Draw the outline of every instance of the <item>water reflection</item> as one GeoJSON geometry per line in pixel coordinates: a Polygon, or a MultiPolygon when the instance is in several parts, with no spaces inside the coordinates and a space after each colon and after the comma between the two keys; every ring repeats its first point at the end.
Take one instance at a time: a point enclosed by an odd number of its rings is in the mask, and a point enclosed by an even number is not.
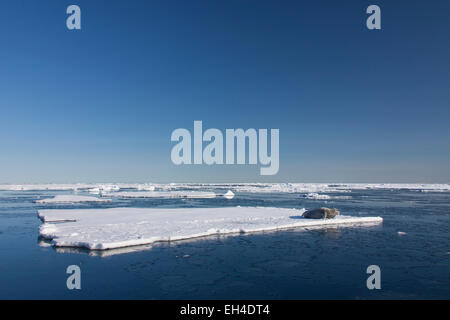
{"type": "Polygon", "coordinates": [[[253,235],[262,234],[270,235],[270,234],[286,232],[301,232],[303,233],[313,231],[329,239],[338,239],[341,235],[341,230],[353,228],[360,226],[382,229],[382,223],[378,222],[364,222],[345,225],[333,226],[321,226],[295,227],[283,229],[266,231],[262,231],[247,233],[243,232],[235,233],[212,235],[180,240],[155,242],[151,244],[132,246],[113,249],[101,250],[91,250],[86,248],[76,247],[54,247],[51,240],[40,237],[39,236],[37,242],[40,247],[53,247],[55,251],[59,253],[80,254],[84,254],[95,257],[106,257],[151,250],[153,248],[170,247],[179,245],[192,243],[201,244],[205,242],[218,241],[222,241],[232,237],[248,237],[253,235]]]}

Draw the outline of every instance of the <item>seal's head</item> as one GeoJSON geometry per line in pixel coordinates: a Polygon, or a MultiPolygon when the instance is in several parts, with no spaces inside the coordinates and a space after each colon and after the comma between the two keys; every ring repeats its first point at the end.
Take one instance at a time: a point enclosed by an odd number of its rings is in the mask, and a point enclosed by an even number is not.
{"type": "Polygon", "coordinates": [[[325,211],[323,212],[326,214],[325,218],[329,219],[333,218],[341,213],[340,212],[338,209],[334,208],[330,209],[331,208],[320,208],[325,211]]]}

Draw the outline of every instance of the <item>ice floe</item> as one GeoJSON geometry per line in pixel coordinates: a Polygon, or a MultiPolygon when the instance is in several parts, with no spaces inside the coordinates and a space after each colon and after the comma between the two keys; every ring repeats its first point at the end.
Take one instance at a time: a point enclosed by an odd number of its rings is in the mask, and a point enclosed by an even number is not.
{"type": "Polygon", "coordinates": [[[135,192],[124,192],[106,193],[102,196],[116,197],[127,198],[198,198],[215,198],[216,194],[213,192],[189,191],[139,191],[135,192]]]}
{"type": "Polygon", "coordinates": [[[202,199],[206,199],[218,197],[222,196],[227,199],[232,199],[235,195],[230,189],[224,194],[217,194],[213,192],[203,191],[137,191],[125,192],[105,193],[101,194],[104,196],[126,198],[179,198],[202,199]]]}
{"type": "Polygon", "coordinates": [[[391,184],[381,183],[377,184],[371,183],[228,183],[210,184],[188,183],[172,183],[168,184],[155,184],[156,190],[162,190],[166,191],[183,189],[191,189],[191,190],[208,188],[213,189],[230,189],[236,192],[261,193],[343,193],[352,192],[352,190],[396,190],[400,189],[421,191],[426,192],[450,192],[450,184],[391,184]]]}
{"type": "Polygon", "coordinates": [[[39,204],[48,204],[67,203],[71,203],[90,202],[107,202],[111,201],[110,199],[106,199],[89,196],[71,195],[57,195],[55,196],[56,197],[37,200],[35,202],[39,204]]]}
{"type": "Polygon", "coordinates": [[[227,199],[231,199],[234,198],[235,194],[230,190],[229,190],[222,196],[227,199]]]}
{"type": "Polygon", "coordinates": [[[301,216],[306,209],[294,209],[259,207],[222,207],[220,208],[125,208],[89,209],[52,209],[38,210],[38,216],[45,222],[40,227],[40,236],[47,239],[51,239],[51,243],[58,247],[82,247],[93,250],[101,250],[154,243],[160,241],[171,241],[194,238],[203,236],[219,234],[246,233],[300,227],[315,227],[368,223],[382,223],[382,217],[354,217],[342,215],[332,219],[306,219],[301,216]]]}
{"type": "Polygon", "coordinates": [[[347,200],[353,198],[350,196],[332,196],[324,194],[313,193],[309,193],[304,195],[304,198],[312,200],[347,200]]]}
{"type": "Polygon", "coordinates": [[[117,191],[116,192],[120,190],[120,187],[116,185],[100,185],[100,186],[89,189],[88,192],[94,194],[100,194],[113,191],[117,191]]]}
{"type": "Polygon", "coordinates": [[[16,184],[4,184],[0,186],[0,191],[32,191],[55,190],[71,190],[86,189],[92,187],[92,185],[86,184],[22,184],[24,185],[16,184]]]}
{"type": "Polygon", "coordinates": [[[412,184],[380,183],[376,184],[372,183],[276,183],[231,183],[211,184],[189,183],[176,183],[160,184],[138,183],[76,183],[74,184],[6,184],[0,185],[0,191],[29,191],[52,190],[90,190],[94,193],[110,192],[125,189],[135,189],[139,191],[152,191],[156,190],[161,191],[191,190],[204,189],[230,189],[235,192],[246,192],[269,193],[311,193],[350,192],[354,190],[382,189],[393,190],[403,189],[408,190],[415,190],[425,192],[450,192],[450,184],[412,184]]]}
{"type": "Polygon", "coordinates": [[[153,191],[155,190],[155,186],[153,185],[137,185],[136,188],[138,191],[153,191]]]}
{"type": "Polygon", "coordinates": [[[321,194],[315,193],[309,193],[305,195],[305,198],[310,199],[325,200],[330,199],[332,198],[328,195],[321,194]]]}
{"type": "MultiPolygon", "coordinates": [[[[450,192],[450,184],[369,184],[347,183],[332,184],[316,183],[273,183],[267,184],[261,183],[245,184],[231,184],[223,185],[224,188],[230,188],[238,192],[261,193],[341,193],[350,192],[354,190],[397,190],[401,189],[410,190],[415,190],[425,192],[431,192],[435,191],[442,192],[450,192]]],[[[220,187],[220,185],[216,185],[216,187],[220,187]]]]}

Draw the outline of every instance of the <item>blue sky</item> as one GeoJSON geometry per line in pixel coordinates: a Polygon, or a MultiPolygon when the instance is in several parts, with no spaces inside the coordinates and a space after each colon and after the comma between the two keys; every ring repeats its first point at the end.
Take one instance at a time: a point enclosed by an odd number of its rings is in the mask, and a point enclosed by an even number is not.
{"type": "Polygon", "coordinates": [[[262,181],[295,182],[450,182],[450,62],[449,21],[450,1],[237,1],[102,1],[4,0],[0,7],[0,183],[62,182],[186,182],[262,181]],[[259,176],[259,165],[231,166],[174,166],[170,160],[171,132],[178,127],[193,130],[193,120],[202,120],[204,128],[280,128],[280,170],[276,176],[259,176]],[[379,4],[382,14],[382,30],[370,31],[365,27],[366,9],[369,4],[379,4]],[[66,27],[66,7],[71,4],[80,5],[82,12],[82,31],[69,31],[66,27]]]}

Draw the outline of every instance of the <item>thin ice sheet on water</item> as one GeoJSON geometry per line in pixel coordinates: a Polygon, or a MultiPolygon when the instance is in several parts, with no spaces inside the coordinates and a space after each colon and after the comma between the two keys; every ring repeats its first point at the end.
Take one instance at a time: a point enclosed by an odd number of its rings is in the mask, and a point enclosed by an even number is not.
{"type": "Polygon", "coordinates": [[[100,250],[147,244],[159,241],[171,241],[218,234],[265,231],[297,227],[324,226],[370,222],[378,223],[382,221],[382,217],[361,217],[339,216],[334,219],[321,220],[311,219],[305,219],[301,217],[305,209],[292,209],[261,207],[223,207],[219,208],[127,208],[38,210],[38,216],[45,222],[40,228],[40,235],[45,238],[50,239],[55,246],[64,247],[81,247],[100,250]],[[51,223],[65,221],[65,223],[51,223]]]}
{"type": "Polygon", "coordinates": [[[213,192],[191,191],[138,191],[136,192],[124,192],[106,193],[102,196],[116,197],[127,198],[197,198],[195,199],[215,198],[216,194],[213,192]]]}
{"type": "Polygon", "coordinates": [[[112,200],[108,199],[104,199],[90,196],[72,195],[56,195],[56,196],[52,198],[47,198],[34,201],[39,204],[66,204],[71,203],[90,202],[108,202],[112,200]]]}

